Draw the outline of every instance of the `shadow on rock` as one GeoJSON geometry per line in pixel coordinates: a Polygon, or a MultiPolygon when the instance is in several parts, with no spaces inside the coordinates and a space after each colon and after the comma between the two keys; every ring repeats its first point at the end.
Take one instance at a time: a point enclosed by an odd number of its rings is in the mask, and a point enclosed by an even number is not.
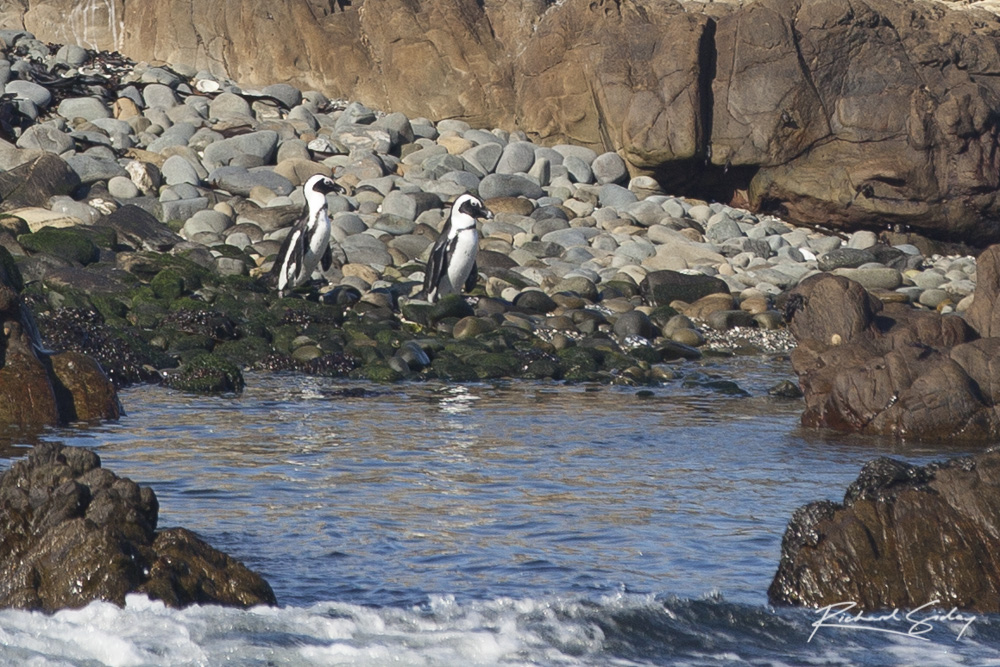
{"type": "Polygon", "coordinates": [[[0,606],[48,611],[80,607],[98,599],[124,605],[127,593],[143,593],[176,608],[195,603],[211,603],[243,607],[277,602],[268,582],[232,558],[212,548],[187,529],[179,528],[157,531],[158,503],[153,491],[102,468],[98,455],[89,450],[42,442],[33,449],[26,460],[18,461],[0,479],[0,606]]]}

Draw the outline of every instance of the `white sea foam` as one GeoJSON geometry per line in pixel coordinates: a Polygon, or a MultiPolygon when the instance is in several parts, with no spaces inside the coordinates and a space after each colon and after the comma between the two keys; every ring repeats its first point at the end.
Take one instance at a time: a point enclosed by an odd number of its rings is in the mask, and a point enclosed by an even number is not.
{"type": "Polygon", "coordinates": [[[714,665],[781,664],[789,651],[802,663],[851,664],[861,660],[871,665],[945,664],[996,664],[997,650],[972,640],[929,642],[871,634],[826,636],[812,645],[805,642],[808,616],[799,611],[783,615],[718,599],[664,601],[654,597],[621,593],[594,600],[559,597],[554,598],[460,602],[449,596],[436,597],[417,607],[374,607],[327,601],[308,607],[257,607],[246,611],[205,605],[175,610],[141,596],[129,596],[124,609],[103,602],[50,615],[12,610],[0,611],[0,665],[29,665],[33,667],[94,666],[326,665],[471,665],[618,666],[660,664],[714,665]]]}
{"type": "Polygon", "coordinates": [[[63,665],[94,664],[124,667],[143,665],[171,665],[258,664],[263,660],[282,665],[383,665],[388,663],[408,665],[447,665],[538,664],[561,665],[615,664],[602,657],[602,632],[573,611],[576,603],[508,600],[462,605],[444,596],[418,608],[375,608],[327,601],[308,608],[287,607],[240,610],[198,605],[178,611],[141,596],[129,596],[124,610],[107,603],[93,603],[82,609],[62,611],[52,615],[10,610],[0,612],[0,664],[63,665]]]}

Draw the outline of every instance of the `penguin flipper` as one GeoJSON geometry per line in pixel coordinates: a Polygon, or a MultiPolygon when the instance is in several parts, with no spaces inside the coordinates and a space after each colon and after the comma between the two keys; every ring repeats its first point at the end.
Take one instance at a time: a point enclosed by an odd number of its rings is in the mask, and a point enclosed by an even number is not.
{"type": "Polygon", "coordinates": [[[425,270],[424,285],[424,293],[427,298],[432,301],[436,300],[436,294],[447,260],[448,248],[446,239],[442,237],[434,246],[428,260],[427,266],[425,270]]]}
{"type": "Polygon", "coordinates": [[[478,280],[478,269],[477,262],[473,261],[468,277],[466,279],[464,286],[464,291],[468,293],[474,289],[478,280]]]}
{"type": "Polygon", "coordinates": [[[298,275],[301,269],[305,254],[305,238],[304,229],[298,223],[285,238],[279,251],[272,269],[272,275],[276,278],[279,291],[296,286],[298,275]]]}
{"type": "Polygon", "coordinates": [[[320,265],[323,272],[329,271],[333,264],[333,257],[332,250],[331,246],[327,245],[327,247],[320,260],[320,265]]]}

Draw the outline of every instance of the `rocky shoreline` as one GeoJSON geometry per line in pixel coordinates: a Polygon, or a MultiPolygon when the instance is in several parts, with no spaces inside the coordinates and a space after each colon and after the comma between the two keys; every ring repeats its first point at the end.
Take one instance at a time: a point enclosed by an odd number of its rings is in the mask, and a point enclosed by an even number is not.
{"type": "MultiPolygon", "coordinates": [[[[522,133],[388,114],[281,84],[245,91],[233,82],[180,66],[133,64],[117,55],[44,44],[23,31],[0,31],[0,84],[0,262],[15,290],[8,320],[16,323],[22,299],[35,315],[44,348],[86,354],[100,362],[115,387],[158,381],[183,391],[240,392],[244,369],[283,370],[384,382],[433,378],[458,381],[516,378],[646,385],[702,377],[688,362],[709,354],[788,354],[796,346],[795,327],[821,333],[798,358],[813,363],[842,342],[819,325],[806,327],[810,291],[824,276],[853,288],[859,301],[933,317],[971,312],[978,262],[969,252],[901,232],[837,233],[793,226],[775,217],[668,194],[652,177],[631,177],[621,156],[572,145],[536,146],[522,133]],[[279,298],[265,278],[282,240],[303,207],[301,183],[317,172],[332,177],[347,193],[328,196],[337,266],[290,297],[279,298]],[[470,298],[451,296],[433,304],[418,300],[426,258],[451,200],[469,191],[482,197],[496,216],[482,225],[478,284],[470,298]]],[[[102,489],[82,490],[78,476],[98,477],[91,462],[62,481],[82,506],[102,489]]],[[[14,603],[45,608],[61,605],[25,588],[14,603]]],[[[6,348],[29,349],[18,326],[5,327],[6,348]]],[[[147,517],[138,534],[152,540],[156,512],[140,493],[147,517]]],[[[881,341],[879,309],[872,307],[866,333],[881,341]]],[[[16,397],[18,375],[0,376],[0,391],[16,397]]],[[[837,317],[816,299],[809,318],[837,317]]],[[[230,602],[269,601],[265,583],[257,596],[230,602]]],[[[771,594],[777,602],[799,602],[793,594],[771,594]]],[[[822,374],[808,386],[829,389],[822,374]]],[[[188,593],[164,592],[183,605],[188,593]]],[[[154,559],[152,542],[136,548],[154,559]]],[[[24,501],[12,491],[7,509],[24,501]]]]}
{"type": "Polygon", "coordinates": [[[944,312],[965,310],[975,286],[975,260],[968,256],[945,256],[919,237],[861,231],[846,235],[794,227],[776,218],[666,194],[651,177],[631,178],[621,157],[571,145],[535,146],[522,134],[384,113],[279,84],[252,91],[190,68],[133,64],[116,55],[42,44],[23,31],[0,31],[5,44],[5,142],[0,145],[1,245],[13,255],[26,283],[25,295],[50,346],[92,354],[118,386],[156,380],[191,391],[239,391],[242,368],[279,369],[382,381],[421,378],[475,380],[509,377],[644,384],[667,381],[684,373],[675,361],[746,350],[787,352],[794,344],[783,327],[783,300],[789,289],[820,271],[853,279],[884,299],[944,312]],[[331,175],[349,194],[328,196],[338,266],[295,298],[278,299],[262,278],[303,202],[300,184],[315,172],[331,175]],[[422,281],[424,261],[451,200],[465,192],[477,192],[497,215],[482,226],[479,284],[472,299],[448,299],[432,306],[412,299],[422,281]],[[60,85],[43,84],[57,71],[60,85]]]}

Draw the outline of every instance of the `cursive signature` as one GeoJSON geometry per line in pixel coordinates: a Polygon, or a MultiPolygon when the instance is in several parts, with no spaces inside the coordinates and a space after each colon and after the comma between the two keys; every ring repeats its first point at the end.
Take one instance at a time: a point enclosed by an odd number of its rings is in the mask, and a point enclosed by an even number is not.
{"type": "Polygon", "coordinates": [[[977,617],[973,615],[961,613],[956,607],[944,613],[932,610],[941,601],[933,600],[921,606],[903,613],[898,609],[875,613],[854,610],[858,606],[856,602],[842,602],[829,605],[815,610],[821,617],[812,624],[812,631],[807,641],[809,643],[821,628],[833,628],[869,631],[904,636],[926,641],[931,640],[926,635],[935,629],[935,623],[958,623],[962,624],[956,638],[960,640],[977,617]]]}

